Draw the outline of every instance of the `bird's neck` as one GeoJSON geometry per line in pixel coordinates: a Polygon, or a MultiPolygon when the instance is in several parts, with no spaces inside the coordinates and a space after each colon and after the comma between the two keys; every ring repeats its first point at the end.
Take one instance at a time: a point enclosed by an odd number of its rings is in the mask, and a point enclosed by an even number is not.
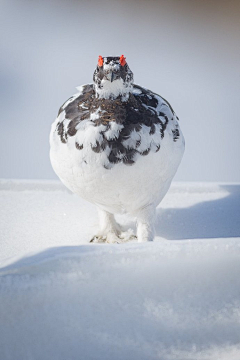
{"type": "Polygon", "coordinates": [[[129,95],[132,91],[133,87],[132,84],[127,84],[127,85],[123,83],[122,79],[118,79],[111,82],[106,80],[106,81],[103,80],[100,85],[96,84],[94,84],[95,88],[95,92],[96,98],[100,98],[109,99],[113,100],[120,97],[122,101],[127,101],[129,97],[129,95]]]}

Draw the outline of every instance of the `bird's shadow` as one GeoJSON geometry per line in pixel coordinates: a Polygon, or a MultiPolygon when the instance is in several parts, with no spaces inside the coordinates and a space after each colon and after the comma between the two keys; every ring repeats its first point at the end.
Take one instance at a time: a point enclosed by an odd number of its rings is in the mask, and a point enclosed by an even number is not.
{"type": "Polygon", "coordinates": [[[159,208],[157,211],[156,230],[156,235],[169,240],[201,239],[212,238],[221,238],[240,237],[240,185],[221,185],[220,187],[227,191],[229,193],[226,197],[216,200],[204,201],[190,207],[184,208],[171,208],[163,209],[159,208]]]}

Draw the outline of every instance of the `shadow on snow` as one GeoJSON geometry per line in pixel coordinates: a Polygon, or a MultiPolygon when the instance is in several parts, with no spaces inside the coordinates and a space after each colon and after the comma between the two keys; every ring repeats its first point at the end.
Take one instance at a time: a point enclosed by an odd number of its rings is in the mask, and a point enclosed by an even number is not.
{"type": "Polygon", "coordinates": [[[224,198],[215,200],[201,202],[193,206],[186,208],[178,208],[158,209],[157,213],[156,230],[156,235],[169,240],[201,239],[208,238],[221,238],[240,237],[240,185],[221,185],[221,188],[228,191],[229,195],[224,198]]]}

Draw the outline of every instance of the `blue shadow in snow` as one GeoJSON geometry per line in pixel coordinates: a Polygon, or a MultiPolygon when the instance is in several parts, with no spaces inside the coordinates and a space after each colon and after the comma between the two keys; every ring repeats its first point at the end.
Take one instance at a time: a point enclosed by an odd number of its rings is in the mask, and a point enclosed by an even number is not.
{"type": "Polygon", "coordinates": [[[240,185],[221,185],[221,188],[228,191],[229,195],[221,199],[202,202],[187,208],[179,208],[159,209],[157,213],[156,230],[156,235],[171,240],[199,239],[210,238],[221,238],[240,237],[240,185]]]}

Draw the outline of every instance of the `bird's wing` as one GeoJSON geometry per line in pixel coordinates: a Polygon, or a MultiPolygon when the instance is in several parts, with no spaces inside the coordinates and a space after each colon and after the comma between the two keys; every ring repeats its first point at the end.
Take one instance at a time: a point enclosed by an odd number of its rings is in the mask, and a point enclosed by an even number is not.
{"type": "Polygon", "coordinates": [[[169,117],[168,121],[171,118],[176,116],[177,120],[178,119],[172,107],[168,101],[158,94],[155,93],[149,90],[138,85],[134,84],[133,89],[133,93],[135,97],[141,99],[142,103],[148,108],[151,109],[149,110],[154,109],[158,114],[163,113],[169,117]],[[166,112],[167,114],[164,113],[166,112]]]}
{"type": "Polygon", "coordinates": [[[58,114],[58,118],[57,116],[58,121],[56,129],[63,143],[66,143],[68,136],[74,136],[77,132],[77,125],[83,120],[89,116],[89,109],[83,105],[90,100],[89,99],[92,95],[94,90],[92,84],[88,84],[77,88],[79,92],[68,99],[60,108],[58,114]]]}
{"type": "Polygon", "coordinates": [[[164,138],[164,133],[167,127],[169,132],[172,133],[173,141],[175,142],[179,139],[180,135],[179,129],[178,118],[169,102],[161,96],[149,90],[138,85],[133,85],[133,94],[138,103],[140,103],[144,108],[143,116],[144,120],[144,124],[154,130],[154,126],[160,125],[161,138],[164,138]]]}

